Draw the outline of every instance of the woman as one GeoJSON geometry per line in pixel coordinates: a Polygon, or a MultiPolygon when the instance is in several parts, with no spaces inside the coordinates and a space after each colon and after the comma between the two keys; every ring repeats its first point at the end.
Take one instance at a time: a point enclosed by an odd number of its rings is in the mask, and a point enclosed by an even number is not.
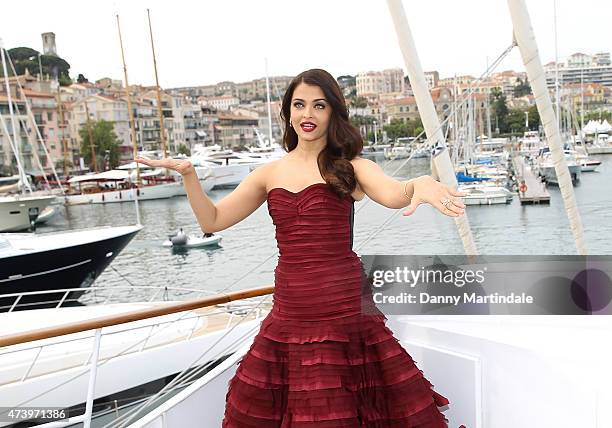
{"type": "Polygon", "coordinates": [[[389,208],[407,208],[403,215],[411,215],[421,203],[429,203],[447,216],[456,217],[463,214],[465,206],[457,197],[464,195],[426,176],[400,182],[386,175],[376,163],[358,157],[364,144],[357,130],[350,125],[345,101],[336,80],[324,70],[314,69],[301,73],[290,84],[283,99],[281,116],[285,123],[283,142],[287,155],[252,171],[235,190],[216,204],[203,193],[193,167],[188,160],[135,160],[150,166],[171,168],[182,174],[189,201],[202,229],[208,232],[220,231],[243,220],[265,202],[275,225],[280,256],[275,271],[274,303],[250,349],[240,362],[236,374],[229,384],[223,428],[370,427],[446,427],[446,422],[438,407],[448,405],[448,400],[435,391],[385,325],[385,316],[371,307],[360,258],[352,251],[352,204],[366,196],[389,208]]]}

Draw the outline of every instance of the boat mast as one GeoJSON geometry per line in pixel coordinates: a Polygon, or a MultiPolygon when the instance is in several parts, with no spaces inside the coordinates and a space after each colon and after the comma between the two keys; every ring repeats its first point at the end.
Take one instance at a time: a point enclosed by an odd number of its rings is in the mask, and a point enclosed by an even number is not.
{"type": "Polygon", "coordinates": [[[65,137],[65,125],[62,105],[61,100],[61,89],[58,83],[57,100],[57,112],[59,121],[58,132],[61,128],[61,133],[60,142],[62,146],[63,158],[63,172],[65,177],[69,176],[68,175],[68,156],[67,143],[65,137]]]}
{"type": "MultiPolygon", "coordinates": [[[[43,149],[48,160],[54,176],[63,195],[66,194],[57,173],[52,157],[47,149],[46,144],[37,125],[29,103],[19,80],[17,78],[16,83],[23,100],[26,110],[27,118],[30,122],[31,126],[35,131],[38,142],[43,149]]],[[[7,62],[14,76],[17,75],[14,65],[10,56],[7,51],[7,62]]],[[[37,161],[45,179],[45,181],[49,186],[49,183],[45,172],[37,156],[37,161]]],[[[58,138],[59,136],[59,125],[58,127],[58,138]]]]}
{"type": "MultiPolygon", "coordinates": [[[[119,19],[118,13],[116,16],[118,31],[123,66],[124,74],[125,85],[125,89],[127,100],[128,115],[132,142],[133,146],[133,156],[135,159],[138,155],[138,148],[136,138],[135,126],[130,94],[129,89],[128,77],[121,34],[120,24],[119,19]]],[[[139,165],[136,161],[136,167],[137,179],[136,177],[137,186],[141,186],[140,169],[139,165]]]]}
{"type": "Polygon", "coordinates": [[[584,69],[582,65],[581,70],[581,121],[581,125],[580,138],[583,145],[585,144],[584,141],[584,135],[583,131],[584,127],[584,89],[583,85],[584,81],[583,75],[584,69]]]}
{"type": "Polygon", "coordinates": [[[533,92],[551,153],[561,193],[570,225],[579,255],[586,255],[587,251],[581,219],[576,203],[570,175],[564,156],[558,122],[555,117],[550,95],[547,86],[544,70],[538,53],[538,49],[529,14],[524,0],[507,0],[513,25],[514,35],[522,57],[533,92]]]}
{"type": "MultiPolygon", "coordinates": [[[[489,85],[488,91],[486,93],[486,115],[487,123],[486,121],[487,129],[487,136],[489,141],[493,140],[492,139],[491,123],[490,110],[489,101],[490,103],[491,89],[489,85]]],[[[489,68],[488,55],[486,58],[486,64],[487,68],[485,69],[489,70],[489,68]]]]}
{"type": "MultiPolygon", "coordinates": [[[[8,102],[10,119],[11,119],[13,147],[19,172],[20,178],[25,188],[31,193],[32,191],[27,177],[23,168],[20,155],[19,129],[15,120],[12,97],[7,68],[4,45],[2,39],[0,39],[0,53],[3,70],[8,102]]],[[[22,186],[22,188],[22,194],[26,194],[22,186]]],[[[7,131],[7,138],[11,139],[7,131]]],[[[15,74],[15,79],[19,79],[18,78],[15,74]]]]}
{"type": "Polygon", "coordinates": [[[93,140],[93,134],[91,126],[90,117],[88,107],[87,98],[84,100],[86,116],[86,123],[89,140],[93,166],[96,173],[98,172],[98,168],[96,156],[95,148],[93,140]]]}
{"type": "MultiPolygon", "coordinates": [[[[401,0],[386,0],[394,24],[399,44],[417,104],[428,139],[431,143],[432,151],[432,174],[439,177],[441,182],[455,189],[458,187],[455,173],[445,142],[441,127],[425,77],[401,0]]],[[[466,255],[477,255],[477,249],[471,232],[467,214],[454,218],[466,255]]]]}
{"type": "Polygon", "coordinates": [[[555,100],[557,119],[559,128],[561,127],[560,123],[561,117],[560,107],[559,90],[559,77],[558,58],[557,27],[557,15],[556,8],[557,4],[556,0],[553,0],[553,6],[554,28],[554,38],[555,60],[555,100]]]}
{"type": "Polygon", "coordinates": [[[160,126],[160,139],[162,150],[162,157],[165,158],[167,157],[166,139],[164,123],[164,118],[162,109],[161,92],[159,83],[154,43],[150,15],[150,11],[151,10],[147,9],[147,14],[150,33],[150,37],[152,53],[154,70],[156,87],[157,105],[158,114],[160,126]]]}
{"type": "Polygon", "coordinates": [[[268,115],[269,137],[269,146],[272,147],[272,125],[271,110],[270,89],[268,71],[268,62],[266,57],[265,59],[265,63],[266,83],[267,109],[268,115]]]}

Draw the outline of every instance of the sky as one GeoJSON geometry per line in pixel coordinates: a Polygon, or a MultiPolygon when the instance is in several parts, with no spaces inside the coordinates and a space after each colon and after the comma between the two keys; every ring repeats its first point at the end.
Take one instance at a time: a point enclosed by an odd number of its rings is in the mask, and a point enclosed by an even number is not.
{"type": "MultiPolygon", "coordinates": [[[[70,62],[73,79],[81,72],[91,81],[104,77],[124,79],[115,14],[119,14],[130,84],[154,85],[154,75],[146,10],[150,8],[160,83],[163,88],[212,84],[226,80],[240,82],[265,77],[265,57],[270,75],[293,75],[310,68],[324,68],[335,76],[388,68],[405,68],[386,0],[202,0],[129,0],[119,1],[29,0],[26,7],[22,2],[4,2],[0,7],[0,35],[6,48],[26,46],[42,51],[41,32],[55,32],[58,55],[70,62]]],[[[467,74],[477,76],[511,44],[511,22],[506,0],[402,0],[424,71],[438,70],[441,78],[467,74]]],[[[612,3],[608,0],[556,0],[559,61],[576,52],[591,54],[601,51],[612,52],[612,3]]],[[[526,0],[543,64],[555,59],[553,0],[526,0]]],[[[525,70],[516,47],[497,70],[525,70]]]]}

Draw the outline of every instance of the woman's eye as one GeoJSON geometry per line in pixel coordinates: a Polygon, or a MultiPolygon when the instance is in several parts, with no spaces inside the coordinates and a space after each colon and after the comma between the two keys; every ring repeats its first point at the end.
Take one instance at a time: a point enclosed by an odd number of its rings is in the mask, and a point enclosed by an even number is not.
{"type": "Polygon", "coordinates": [[[299,108],[303,106],[304,105],[300,102],[295,102],[294,105],[294,107],[299,108]]]}
{"type": "Polygon", "coordinates": [[[315,108],[322,109],[326,108],[325,107],[325,105],[321,104],[317,104],[316,103],[315,108]]]}

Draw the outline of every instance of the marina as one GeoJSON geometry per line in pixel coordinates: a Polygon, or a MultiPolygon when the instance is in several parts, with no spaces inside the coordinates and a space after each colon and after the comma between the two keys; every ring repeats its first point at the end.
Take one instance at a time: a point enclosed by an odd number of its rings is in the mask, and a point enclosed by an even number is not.
{"type": "MultiPolygon", "coordinates": [[[[135,283],[162,286],[192,285],[213,291],[217,284],[231,283],[255,266],[266,263],[240,282],[239,286],[250,287],[270,281],[275,259],[273,229],[265,204],[251,216],[235,227],[221,232],[223,238],[220,248],[183,252],[161,247],[159,243],[181,226],[186,233],[198,233],[199,229],[185,197],[177,197],[166,200],[141,202],[140,209],[144,228],[114,261],[112,266],[135,283]]],[[[521,206],[518,196],[509,204],[486,206],[468,206],[467,213],[471,220],[472,230],[483,252],[491,254],[572,254],[574,249],[565,218],[559,215],[562,204],[558,188],[549,185],[550,205],[521,206]]],[[[355,247],[362,254],[390,254],[406,252],[418,254],[453,253],[460,251],[460,243],[450,220],[437,220],[433,211],[428,207],[422,207],[409,219],[397,216],[375,237],[361,244],[377,226],[386,220],[393,212],[370,202],[356,203],[355,230],[355,247]],[[414,240],[411,232],[416,229],[422,231],[424,239],[414,240]]],[[[611,214],[606,208],[612,201],[612,195],[606,185],[612,178],[612,157],[601,156],[602,164],[598,172],[584,175],[579,186],[575,188],[577,200],[586,224],[598,224],[597,228],[585,227],[592,254],[612,254],[606,238],[612,234],[611,214]]],[[[72,206],[50,223],[37,228],[41,232],[105,225],[109,218],[116,219],[117,225],[133,224],[136,218],[133,204],[109,204],[97,206],[72,206]]],[[[427,173],[430,160],[422,158],[410,161],[398,171],[398,176],[411,177],[427,173]]],[[[122,284],[123,279],[112,269],[102,273],[96,284],[109,286],[122,284]]],[[[389,172],[401,165],[401,160],[388,163],[381,157],[377,160],[389,172]]],[[[217,202],[229,193],[229,188],[210,192],[211,199],[217,202]]]]}

